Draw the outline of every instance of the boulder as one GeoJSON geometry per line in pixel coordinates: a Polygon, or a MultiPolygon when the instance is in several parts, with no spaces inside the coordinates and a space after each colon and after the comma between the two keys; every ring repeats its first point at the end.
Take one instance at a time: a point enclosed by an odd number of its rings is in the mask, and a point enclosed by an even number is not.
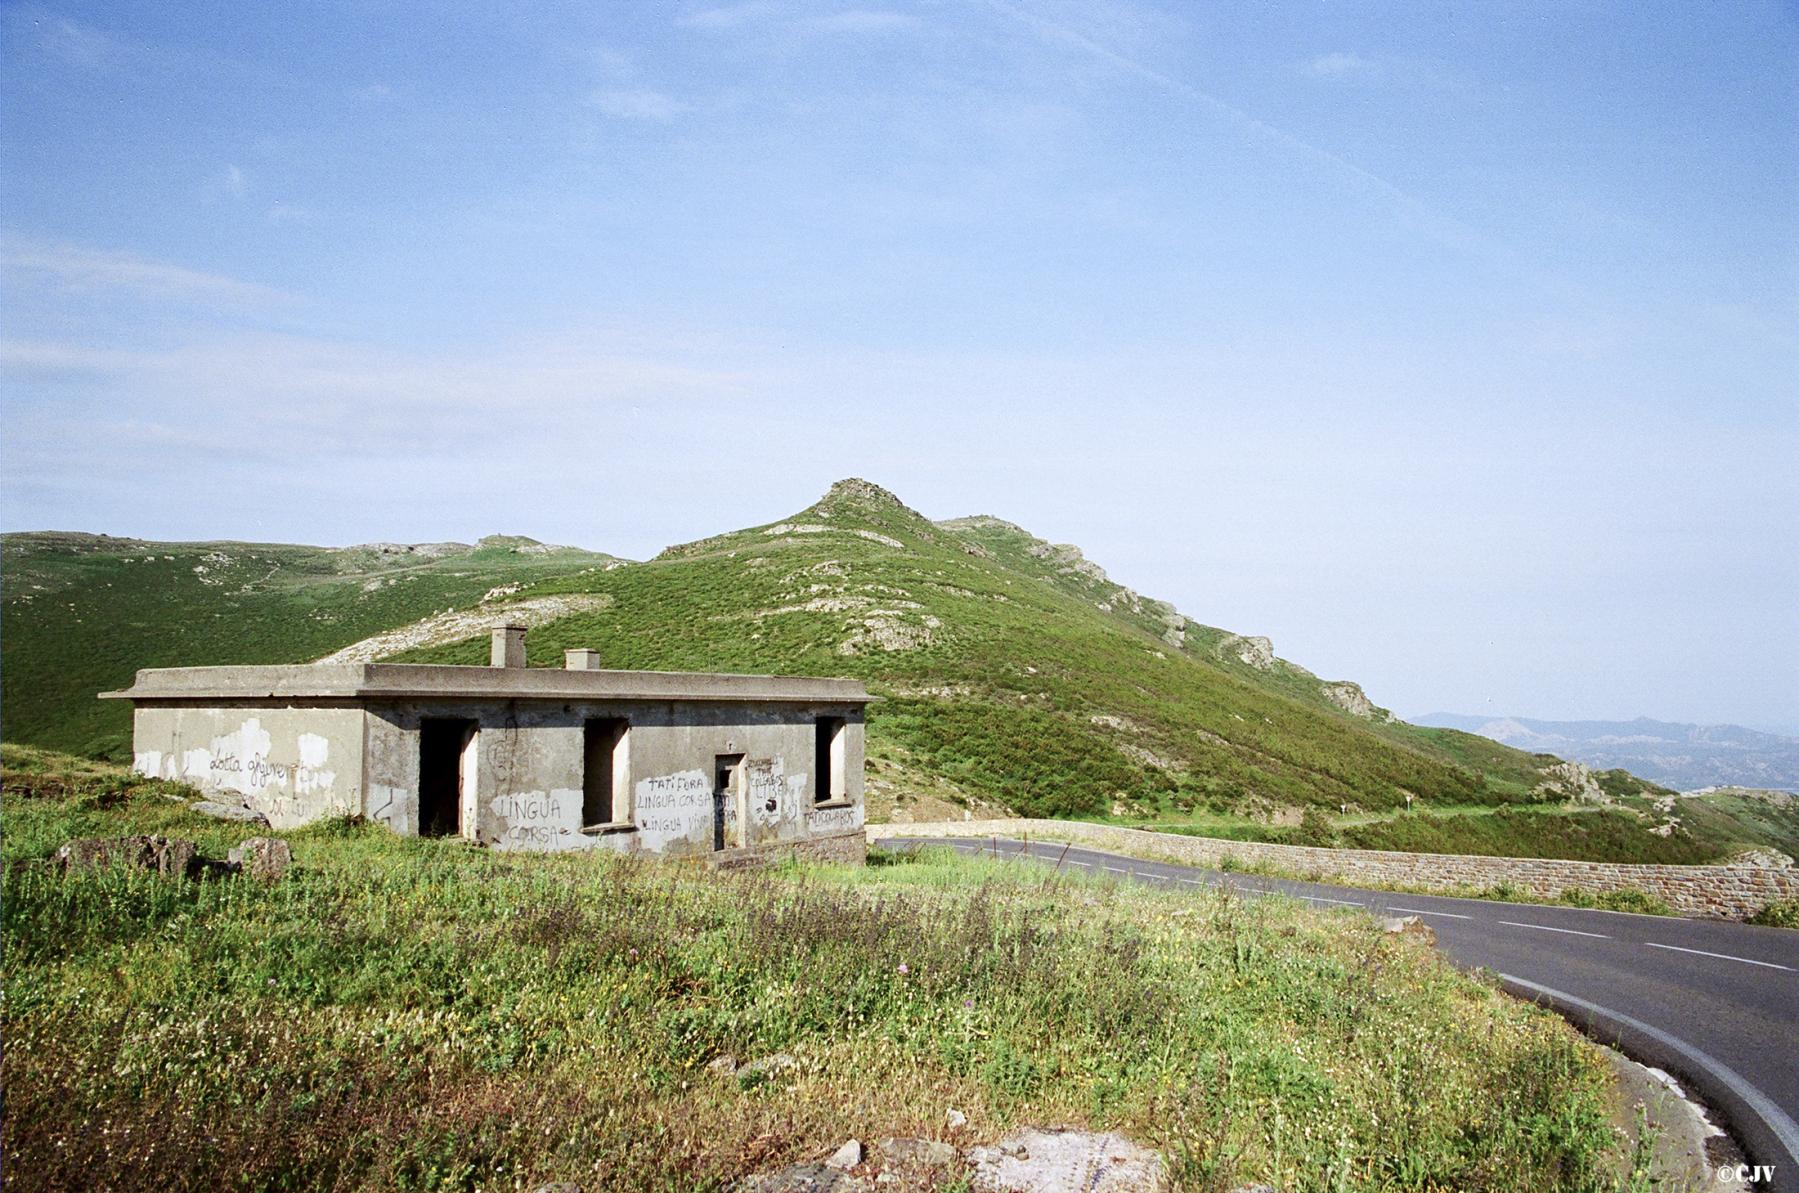
{"type": "Polygon", "coordinates": [[[741,1084],[747,1087],[776,1078],[797,1066],[798,1062],[790,1053],[778,1052],[754,1060],[737,1070],[735,1075],[741,1084]]]}
{"type": "Polygon", "coordinates": [[[292,853],[288,842],[278,838],[257,837],[248,839],[229,851],[228,862],[238,867],[240,872],[265,881],[273,881],[283,876],[292,864],[292,853]]]}
{"type": "Polygon", "coordinates": [[[1074,1131],[1049,1131],[1028,1128],[1012,1131],[995,1145],[973,1148],[968,1155],[973,1167],[973,1188],[988,1193],[1160,1193],[1168,1187],[1167,1173],[1158,1154],[1114,1133],[1074,1131]]]}
{"type": "Polygon", "coordinates": [[[876,1183],[866,1178],[818,1163],[795,1165],[771,1172],[752,1175],[737,1187],[743,1193],[872,1193],[876,1183]]]}
{"type": "Polygon", "coordinates": [[[959,1160],[959,1153],[954,1146],[940,1141],[918,1138],[887,1138],[878,1142],[875,1150],[881,1162],[887,1166],[914,1169],[939,1169],[955,1165],[959,1160]]]}
{"type": "Polygon", "coordinates": [[[860,1141],[852,1138],[846,1142],[824,1162],[827,1166],[839,1170],[850,1170],[861,1164],[863,1157],[863,1148],[860,1141]]]}
{"type": "Polygon", "coordinates": [[[156,835],[133,835],[124,837],[74,839],[64,844],[54,855],[55,862],[64,870],[96,869],[117,866],[154,871],[165,876],[185,877],[195,868],[198,852],[195,842],[156,835]]]}
{"type": "Polygon", "coordinates": [[[1416,915],[1396,916],[1382,916],[1377,919],[1383,933],[1397,935],[1405,939],[1415,939],[1427,944],[1435,944],[1435,932],[1416,915]]]}

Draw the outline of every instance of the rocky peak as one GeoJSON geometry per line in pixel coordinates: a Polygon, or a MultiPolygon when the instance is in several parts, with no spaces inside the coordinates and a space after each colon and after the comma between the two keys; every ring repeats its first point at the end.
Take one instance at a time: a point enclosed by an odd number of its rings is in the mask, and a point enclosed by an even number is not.
{"type": "Polygon", "coordinates": [[[909,513],[913,512],[893,493],[869,481],[859,478],[845,478],[834,483],[818,503],[818,507],[859,505],[901,510],[909,513]]]}

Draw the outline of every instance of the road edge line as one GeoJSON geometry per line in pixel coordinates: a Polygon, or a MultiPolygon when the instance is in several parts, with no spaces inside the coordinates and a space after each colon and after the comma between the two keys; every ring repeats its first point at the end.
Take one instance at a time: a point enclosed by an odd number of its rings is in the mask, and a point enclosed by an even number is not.
{"type": "Polygon", "coordinates": [[[1703,1098],[1718,1109],[1753,1162],[1773,1164],[1777,1189],[1799,1190],[1799,1125],[1765,1094],[1735,1070],[1688,1043],[1651,1024],[1558,990],[1505,973],[1497,975],[1507,993],[1548,1007],[1593,1038],[1612,1045],[1641,1063],[1653,1064],[1686,1079],[1703,1098]]]}

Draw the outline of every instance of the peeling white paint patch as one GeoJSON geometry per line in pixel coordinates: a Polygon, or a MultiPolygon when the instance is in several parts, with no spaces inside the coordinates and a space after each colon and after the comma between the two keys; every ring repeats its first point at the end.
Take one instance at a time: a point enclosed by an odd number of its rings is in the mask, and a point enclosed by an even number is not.
{"type": "Polygon", "coordinates": [[[184,750],[180,776],[197,781],[201,786],[212,781],[211,775],[213,756],[211,751],[201,748],[184,750]]]}
{"type": "Polygon", "coordinates": [[[402,835],[416,835],[417,829],[414,802],[408,789],[403,787],[385,784],[371,784],[367,804],[369,819],[386,825],[395,832],[402,835]]]}
{"type": "Polygon", "coordinates": [[[151,778],[162,778],[162,753],[158,751],[147,751],[134,754],[134,772],[140,775],[151,778]]]}
{"type": "Polygon", "coordinates": [[[594,847],[596,839],[581,833],[582,791],[558,787],[550,790],[510,793],[493,797],[487,802],[488,823],[482,826],[481,836],[499,848],[541,851],[583,850],[594,847]]]}
{"type": "Polygon", "coordinates": [[[634,812],[643,850],[661,851],[671,842],[688,839],[701,849],[711,849],[713,832],[714,802],[711,781],[705,772],[696,769],[668,775],[641,779],[635,785],[634,812]]]}
{"type": "Polygon", "coordinates": [[[299,765],[292,774],[295,795],[305,795],[330,792],[334,786],[336,775],[334,771],[325,769],[329,754],[329,741],[325,736],[309,733],[301,733],[298,738],[299,765]]]}
{"type": "Polygon", "coordinates": [[[298,738],[298,749],[301,766],[315,769],[324,767],[328,761],[329,751],[329,740],[321,735],[310,733],[301,733],[298,738]]]}

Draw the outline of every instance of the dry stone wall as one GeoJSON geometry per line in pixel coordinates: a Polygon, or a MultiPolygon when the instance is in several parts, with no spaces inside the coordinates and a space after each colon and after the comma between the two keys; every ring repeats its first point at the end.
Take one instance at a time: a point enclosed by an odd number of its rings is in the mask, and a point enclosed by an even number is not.
{"type": "Polygon", "coordinates": [[[1551,901],[1570,889],[1596,894],[1630,890],[1645,892],[1663,901],[1679,915],[1695,918],[1744,920],[1777,899],[1799,899],[1799,870],[1753,867],[1648,865],[1320,848],[1192,837],[1079,822],[1036,819],[1007,819],[867,826],[870,841],[881,836],[1043,838],[1180,864],[1218,868],[1227,856],[1240,866],[1267,866],[1290,874],[1356,885],[1399,886],[1455,893],[1456,888],[1481,889],[1504,883],[1551,901]]]}

